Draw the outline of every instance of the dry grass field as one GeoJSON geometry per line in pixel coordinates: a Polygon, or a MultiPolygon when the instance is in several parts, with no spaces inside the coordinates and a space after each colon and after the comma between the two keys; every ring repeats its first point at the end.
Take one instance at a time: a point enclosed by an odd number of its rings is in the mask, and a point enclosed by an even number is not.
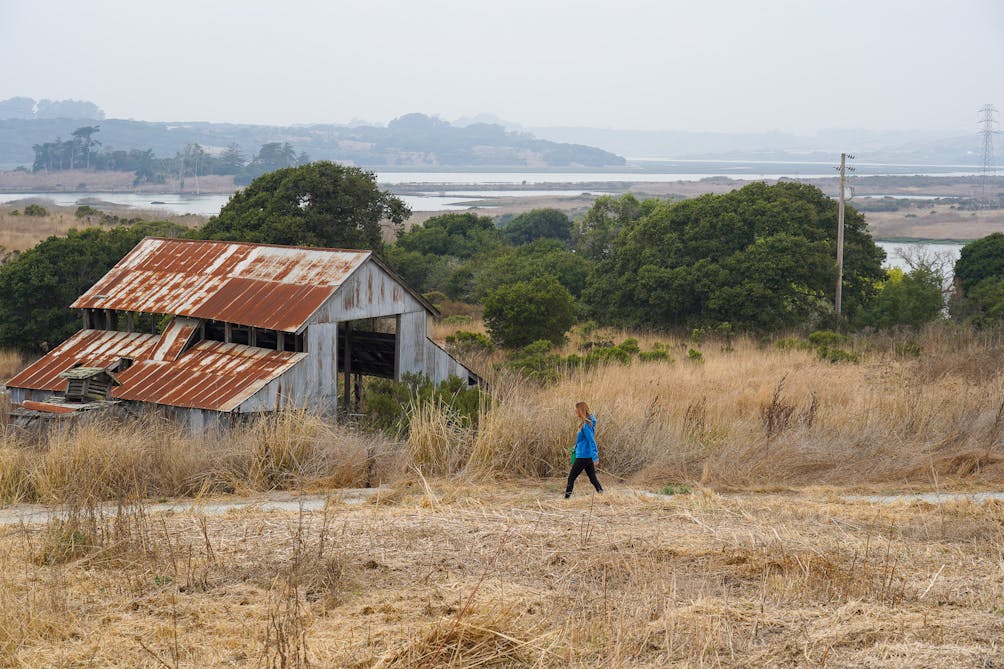
{"type": "Polygon", "coordinates": [[[581,493],[562,501],[558,482],[474,483],[412,480],[376,494],[365,504],[348,504],[334,493],[323,511],[292,513],[248,509],[217,515],[198,513],[152,514],[128,503],[111,512],[72,506],[70,519],[0,528],[0,665],[24,667],[924,667],[995,667],[1004,652],[1004,504],[881,504],[844,500],[831,490],[723,496],[706,489],[671,496],[640,494],[614,484],[603,497],[581,493]]]}
{"type": "Polygon", "coordinates": [[[664,342],[675,360],[568,371],[553,384],[540,386],[491,369],[499,354],[481,358],[493,384],[476,432],[456,422],[442,405],[415,408],[407,441],[357,431],[301,414],[284,415],[221,435],[191,436],[159,419],[83,423],[33,440],[8,428],[0,443],[0,497],[5,505],[40,501],[63,514],[50,520],[0,524],[0,666],[33,667],[994,667],[1004,654],[1004,502],[884,503],[849,497],[848,493],[995,490],[1004,479],[1003,343],[998,337],[937,326],[917,336],[856,341],[860,364],[824,362],[812,351],[745,340],[692,342],[638,335],[642,351],[664,342]],[[583,479],[571,501],[561,497],[577,399],[588,399],[599,417],[600,475],[608,493],[594,496],[583,479]],[[324,510],[295,513],[254,508],[213,513],[220,494],[257,495],[278,489],[330,495],[324,510]],[[195,500],[194,511],[155,512],[149,502],[179,497],[195,500]],[[339,490],[382,484],[365,503],[339,490]],[[703,362],[691,362],[692,347],[700,347],[703,362]]]}
{"type": "Polygon", "coordinates": [[[888,212],[869,212],[865,214],[871,234],[877,239],[975,240],[996,232],[1004,232],[1004,209],[999,209],[972,211],[960,209],[950,204],[938,204],[917,209],[911,208],[888,212]]]}
{"type": "MultiPolygon", "coordinates": [[[[59,207],[40,199],[36,201],[47,210],[48,216],[29,216],[24,214],[24,207],[29,201],[23,201],[11,204],[0,205],[0,245],[4,252],[25,251],[47,237],[65,235],[68,230],[102,226],[101,216],[96,215],[76,217],[76,207],[59,207]],[[14,215],[14,210],[20,213],[14,215]]],[[[100,207],[101,211],[126,220],[135,218],[151,221],[169,221],[191,227],[203,225],[208,218],[196,215],[177,215],[156,211],[148,211],[129,208],[110,208],[100,207]]]]}

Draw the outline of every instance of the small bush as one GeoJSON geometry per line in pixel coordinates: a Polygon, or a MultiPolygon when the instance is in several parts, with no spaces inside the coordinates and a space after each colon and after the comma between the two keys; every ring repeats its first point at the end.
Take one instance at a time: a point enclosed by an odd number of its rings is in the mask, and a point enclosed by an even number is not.
{"type": "Polygon", "coordinates": [[[35,216],[37,217],[48,216],[49,212],[45,208],[40,205],[36,204],[30,204],[25,207],[24,213],[28,216],[35,216]]]}
{"type": "Polygon", "coordinates": [[[690,494],[691,492],[690,488],[682,484],[669,484],[664,486],[658,490],[658,494],[669,496],[685,494],[690,494]]]}
{"type": "Polygon", "coordinates": [[[99,216],[102,212],[88,205],[81,205],[76,209],[75,216],[78,218],[82,218],[88,216],[99,216]]]}
{"type": "Polygon", "coordinates": [[[486,335],[479,333],[460,330],[446,337],[445,341],[451,350],[457,352],[482,352],[491,351],[493,348],[491,341],[486,335]]]}
{"type": "Polygon", "coordinates": [[[20,210],[16,209],[15,209],[10,212],[11,217],[12,216],[20,216],[21,214],[20,210]]]}
{"type": "Polygon", "coordinates": [[[845,346],[851,343],[851,337],[829,330],[820,330],[812,333],[807,337],[810,343],[818,347],[826,347],[845,346]]]}
{"type": "Polygon", "coordinates": [[[436,385],[423,375],[406,374],[401,382],[387,379],[375,379],[366,386],[363,401],[364,422],[370,427],[401,435],[408,434],[411,416],[408,407],[432,404],[444,406],[452,416],[458,417],[468,428],[477,426],[481,406],[487,406],[488,398],[478,387],[468,387],[464,381],[456,377],[451,377],[436,385]]]}
{"type": "Polygon", "coordinates": [[[820,360],[827,361],[834,364],[843,362],[860,363],[860,358],[858,354],[849,352],[838,348],[824,346],[820,346],[817,350],[817,354],[820,360]]]}
{"type": "Polygon", "coordinates": [[[638,354],[639,359],[643,362],[653,362],[662,361],[671,362],[672,360],[667,350],[663,349],[655,349],[651,351],[643,351],[638,354]]]}
{"type": "Polygon", "coordinates": [[[917,342],[913,340],[894,345],[896,356],[917,358],[921,357],[923,350],[922,346],[917,342]]]}
{"type": "Polygon", "coordinates": [[[704,362],[703,354],[698,350],[691,348],[688,351],[688,360],[693,363],[699,364],[704,362]]]}

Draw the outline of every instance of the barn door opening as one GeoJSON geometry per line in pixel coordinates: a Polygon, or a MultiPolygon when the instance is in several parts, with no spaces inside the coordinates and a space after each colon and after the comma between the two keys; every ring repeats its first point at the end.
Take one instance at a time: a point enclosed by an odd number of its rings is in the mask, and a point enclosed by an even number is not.
{"type": "Polygon", "coordinates": [[[392,379],[396,378],[397,362],[397,317],[384,317],[382,318],[364,319],[339,323],[338,334],[338,372],[342,374],[342,407],[346,414],[359,413],[363,389],[363,380],[364,376],[392,379]]]}

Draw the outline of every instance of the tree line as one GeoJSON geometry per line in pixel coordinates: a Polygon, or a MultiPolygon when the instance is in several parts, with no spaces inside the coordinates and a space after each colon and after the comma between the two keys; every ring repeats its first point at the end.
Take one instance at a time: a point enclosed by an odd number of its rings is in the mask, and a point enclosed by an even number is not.
{"type": "Polygon", "coordinates": [[[61,138],[31,146],[35,155],[32,167],[33,172],[90,169],[102,171],[126,171],[135,173],[134,184],[147,183],[164,183],[169,176],[176,176],[183,185],[185,177],[197,178],[204,175],[234,175],[237,185],[246,185],[260,175],[282,168],[306,164],[311,160],[305,152],[298,153],[289,142],[272,142],[262,145],[256,155],[248,159],[237,144],[233,143],[221,151],[208,151],[198,143],[189,143],[171,158],[158,158],[152,149],[101,149],[102,143],[96,136],[100,129],[99,125],[78,127],[67,140],[61,138]]]}
{"type": "Polygon", "coordinates": [[[953,269],[932,258],[912,257],[908,271],[883,270],[884,253],[869,235],[863,215],[850,206],[846,211],[842,315],[835,314],[837,204],[814,186],[791,182],[755,183],[728,193],[678,201],[636,198],[633,194],[599,197],[584,214],[571,218],[560,210],[542,209],[495,219],[475,211],[446,213],[404,230],[409,210],[399,198],[379,188],[373,173],[325,161],[267,172],[239,191],[204,227],[193,230],[156,222],[50,238],[0,267],[0,345],[36,351],[73,333],[79,321],[65,306],[101,276],[145,234],[196,238],[374,250],[405,280],[435,303],[480,305],[492,338],[501,346],[522,347],[539,340],[558,342],[576,321],[653,330],[744,332],[770,335],[795,331],[914,328],[947,316],[976,328],[997,325],[1004,317],[1004,234],[995,234],[967,245],[953,269]],[[951,269],[957,280],[954,289],[946,284],[951,269]],[[394,233],[391,243],[383,239],[388,225],[394,233]]]}

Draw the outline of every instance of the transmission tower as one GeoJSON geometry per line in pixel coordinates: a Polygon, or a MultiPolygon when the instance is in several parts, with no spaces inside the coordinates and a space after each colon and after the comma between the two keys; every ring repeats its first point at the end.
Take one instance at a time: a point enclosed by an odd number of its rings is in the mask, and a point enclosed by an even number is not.
{"type": "Polygon", "coordinates": [[[993,137],[996,132],[995,128],[997,124],[996,116],[998,111],[994,105],[986,104],[979,110],[982,141],[982,171],[980,177],[980,198],[983,204],[988,203],[987,194],[987,188],[991,181],[996,175],[996,169],[994,160],[993,137]]]}

